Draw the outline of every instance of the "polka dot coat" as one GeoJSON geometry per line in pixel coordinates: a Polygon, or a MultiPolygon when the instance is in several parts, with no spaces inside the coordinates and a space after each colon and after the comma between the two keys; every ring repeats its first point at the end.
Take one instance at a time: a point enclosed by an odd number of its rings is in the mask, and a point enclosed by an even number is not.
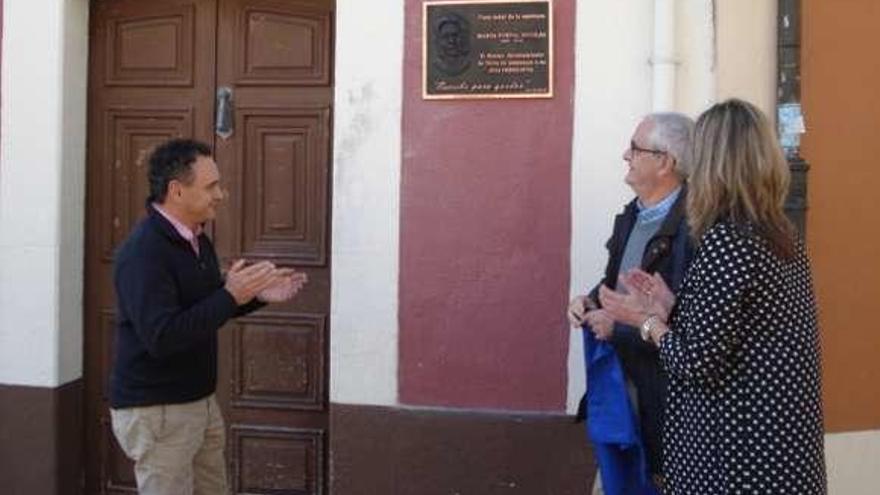
{"type": "Polygon", "coordinates": [[[663,464],[667,482],[666,494],[826,494],[820,379],[820,354],[817,320],[809,265],[801,243],[796,258],[785,262],[772,254],[766,242],[726,222],[718,222],[705,233],[683,284],[670,321],[671,331],[661,339],[660,358],[669,376],[669,393],[663,439],[663,464]]]}

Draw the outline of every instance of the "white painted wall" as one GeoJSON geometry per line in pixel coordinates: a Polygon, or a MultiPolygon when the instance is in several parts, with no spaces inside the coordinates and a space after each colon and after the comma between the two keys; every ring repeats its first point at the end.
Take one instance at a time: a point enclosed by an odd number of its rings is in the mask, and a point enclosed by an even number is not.
{"type": "Polygon", "coordinates": [[[825,436],[825,444],[826,464],[828,476],[828,493],[834,495],[875,495],[880,484],[880,430],[830,434],[825,436]]]}
{"type": "Polygon", "coordinates": [[[331,287],[331,353],[330,399],[335,403],[390,405],[397,403],[398,335],[398,297],[399,209],[404,8],[404,0],[337,0],[334,128],[332,268],[331,287]]]}
{"type": "Polygon", "coordinates": [[[678,64],[676,95],[676,110],[695,117],[714,102],[716,97],[716,42],[713,17],[714,13],[712,2],[704,0],[680,0],[676,2],[677,25],[676,48],[678,64]]]}
{"type": "Polygon", "coordinates": [[[765,112],[771,119],[775,119],[777,42],[776,37],[777,0],[714,0],[716,4],[717,18],[717,96],[719,100],[734,97],[743,98],[755,104],[765,112]]]}
{"type": "MultiPolygon", "coordinates": [[[[622,156],[630,140],[632,131],[644,113],[651,109],[651,68],[649,62],[652,51],[653,12],[648,2],[610,2],[603,0],[580,0],[576,6],[575,73],[576,78],[572,162],[572,195],[571,296],[584,293],[599,281],[608,257],[603,245],[611,232],[613,217],[633,194],[623,182],[625,170],[622,156]]],[[[580,329],[570,331],[568,396],[567,407],[572,413],[585,389],[582,337],[580,329]]]]}
{"type": "Polygon", "coordinates": [[[63,0],[63,65],[61,133],[60,139],[62,152],[60,167],[61,181],[59,191],[59,260],[57,284],[59,288],[59,335],[58,339],[59,383],[64,383],[82,376],[83,338],[83,310],[85,222],[86,142],[88,67],[88,36],[89,0],[63,0]]]}
{"type": "Polygon", "coordinates": [[[2,133],[0,140],[0,383],[54,387],[81,376],[82,330],[83,185],[85,174],[85,120],[88,0],[44,0],[27,2],[6,0],[3,4],[2,110],[0,114],[2,133]]]}

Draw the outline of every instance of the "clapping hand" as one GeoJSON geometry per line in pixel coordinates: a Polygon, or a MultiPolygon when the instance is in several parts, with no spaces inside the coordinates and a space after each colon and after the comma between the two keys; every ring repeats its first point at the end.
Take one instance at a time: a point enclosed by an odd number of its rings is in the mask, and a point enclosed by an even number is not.
{"type": "Polygon", "coordinates": [[[224,287],[232,296],[238,305],[243,305],[250,301],[261,291],[267,288],[274,282],[276,269],[272,262],[264,261],[246,266],[246,260],[237,260],[230,268],[226,274],[226,279],[224,287]]]}
{"type": "Polygon", "coordinates": [[[296,295],[308,281],[307,273],[301,272],[297,272],[291,268],[284,268],[275,270],[275,277],[273,281],[269,286],[258,293],[257,297],[260,301],[270,303],[276,303],[288,301],[296,295]]]}
{"type": "Polygon", "coordinates": [[[603,307],[614,320],[633,326],[639,327],[649,315],[657,315],[663,322],[667,320],[676,298],[660,275],[650,275],[640,270],[633,270],[619,277],[618,282],[625,292],[614,291],[604,286],[600,288],[599,297],[603,307]]]}
{"type": "Polygon", "coordinates": [[[676,297],[663,278],[657,273],[651,275],[638,268],[636,268],[622,275],[623,280],[627,287],[634,288],[635,290],[643,293],[648,297],[650,313],[659,317],[666,322],[676,301],[676,297]]]}

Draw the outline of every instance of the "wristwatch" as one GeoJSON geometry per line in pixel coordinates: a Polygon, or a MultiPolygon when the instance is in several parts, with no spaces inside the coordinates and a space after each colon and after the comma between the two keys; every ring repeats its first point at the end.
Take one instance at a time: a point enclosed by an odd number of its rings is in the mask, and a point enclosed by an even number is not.
{"type": "Polygon", "coordinates": [[[653,329],[656,324],[661,320],[657,315],[649,315],[644,321],[640,327],[640,332],[641,338],[648,343],[651,339],[650,333],[653,329]]]}

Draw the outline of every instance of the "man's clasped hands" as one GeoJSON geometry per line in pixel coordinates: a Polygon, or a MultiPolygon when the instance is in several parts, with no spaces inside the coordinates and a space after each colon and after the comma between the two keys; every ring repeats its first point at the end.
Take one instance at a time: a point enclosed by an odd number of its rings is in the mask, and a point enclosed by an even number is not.
{"type": "Polygon", "coordinates": [[[238,305],[246,304],[256,297],[260,302],[271,303],[283,302],[290,299],[299,292],[308,280],[307,273],[299,272],[292,268],[279,268],[269,261],[262,261],[250,264],[244,259],[240,259],[233,263],[225,275],[225,283],[224,287],[232,296],[238,305]]]}

